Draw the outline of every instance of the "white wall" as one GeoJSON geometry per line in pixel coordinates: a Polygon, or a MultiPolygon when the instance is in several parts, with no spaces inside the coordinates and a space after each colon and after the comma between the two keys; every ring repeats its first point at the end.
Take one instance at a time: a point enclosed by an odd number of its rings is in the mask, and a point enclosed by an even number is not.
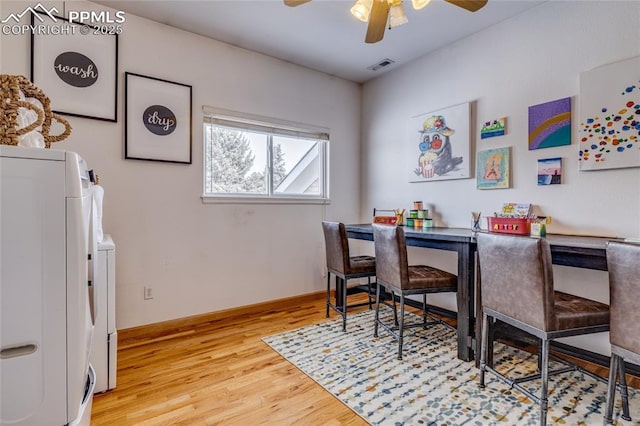
{"type": "MultiPolygon", "coordinates": [[[[127,14],[119,45],[118,123],[108,123],[89,119],[68,117],[73,127],[72,137],[52,147],[78,151],[97,172],[105,189],[104,212],[104,230],[111,234],[117,246],[117,328],[125,328],[323,290],[324,250],[320,222],[324,217],[352,222],[359,218],[359,195],[360,85],[127,14]],[[331,205],[226,205],[202,203],[202,104],[330,128],[331,205]],[[124,159],[123,149],[124,121],[124,71],[156,77],[193,86],[193,165],[167,164],[124,159]],[[153,287],[154,300],[143,300],[143,286],[153,287]]],[[[29,36],[1,36],[1,73],[29,75],[29,36]]],[[[82,2],[46,2],[61,10],[100,10],[101,6],[82,2]]],[[[0,13],[21,12],[30,2],[7,2],[3,0],[0,13]]]]}
{"type": "MultiPolygon", "coordinates": [[[[550,232],[635,237],[640,238],[640,169],[582,172],[577,171],[577,145],[528,152],[527,147],[527,106],[567,96],[573,96],[575,136],[579,72],[640,54],[640,2],[594,2],[552,1],[426,56],[364,85],[363,93],[356,84],[129,15],[119,46],[118,124],[70,117],[74,132],[69,139],[53,147],[78,151],[100,175],[106,192],[104,226],[117,242],[117,327],[124,328],[321,290],[324,254],[319,222],[323,217],[349,222],[370,220],[371,208],[409,207],[414,200],[424,200],[438,216],[438,225],[468,226],[472,209],[488,214],[507,201],[534,202],[539,213],[554,216],[550,232]],[[205,205],[200,202],[202,170],[201,105],[209,105],[331,128],[331,206],[233,205],[205,205]],[[507,115],[509,134],[477,143],[479,126],[473,128],[473,149],[513,146],[513,188],[504,190],[477,191],[475,179],[408,184],[402,172],[408,118],[471,100],[477,122],[507,115]],[[123,160],[123,71],[129,71],[193,85],[193,164],[189,166],[123,160]],[[535,177],[537,158],[564,157],[564,184],[538,188],[535,177]],[[155,299],[144,302],[142,287],[153,286],[155,299]]],[[[606,273],[556,266],[558,287],[581,292],[596,300],[608,301],[606,273]]],[[[0,72],[29,75],[29,37],[1,35],[0,40],[0,72]]],[[[431,264],[456,272],[456,255],[435,250],[411,249],[410,257],[417,261],[428,256],[431,264]]],[[[1,1],[0,16],[21,11],[29,2],[1,1]]],[[[606,353],[606,338],[594,343],[578,342],[583,346],[606,353]]],[[[66,9],[102,8],[88,3],[66,2],[66,9]]],[[[432,297],[438,305],[455,308],[454,298],[432,297]]],[[[63,2],[46,2],[63,10],[63,2]]],[[[370,243],[362,243],[365,250],[373,251],[370,243]]]]}
{"type": "MultiPolygon", "coordinates": [[[[640,54],[640,3],[629,1],[552,1],[430,54],[364,85],[363,92],[363,122],[361,220],[369,220],[368,213],[372,207],[409,208],[413,200],[423,200],[436,215],[438,225],[469,227],[471,211],[480,211],[486,215],[498,210],[503,202],[530,202],[536,205],[537,213],[552,216],[553,222],[548,231],[558,233],[629,237],[640,238],[640,168],[579,173],[577,144],[579,73],[596,67],[640,54]],[[476,120],[472,122],[473,150],[512,146],[512,188],[500,190],[476,190],[476,178],[422,183],[407,183],[404,172],[404,150],[407,143],[414,149],[415,139],[406,133],[410,117],[462,103],[472,102],[476,120]],[[572,141],[570,146],[528,151],[528,106],[570,96],[573,102],[572,141]],[[563,157],[563,185],[536,186],[537,158],[563,157]],[[479,122],[507,116],[507,135],[479,141],[479,122]]],[[[607,273],[556,266],[557,286],[608,303],[607,273]]],[[[455,255],[431,250],[427,252],[433,265],[455,272],[455,255]]],[[[594,344],[579,339],[579,345],[604,353],[608,352],[606,335],[594,344]]],[[[447,307],[455,307],[454,298],[443,297],[431,299],[447,307]]],[[[410,254],[416,261],[427,256],[424,250],[412,250],[410,254]]]]}

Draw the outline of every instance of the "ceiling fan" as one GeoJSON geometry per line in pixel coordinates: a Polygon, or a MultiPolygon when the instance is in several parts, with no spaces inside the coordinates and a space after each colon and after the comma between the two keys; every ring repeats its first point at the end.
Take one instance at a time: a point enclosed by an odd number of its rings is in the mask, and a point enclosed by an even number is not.
{"type": "MultiPolygon", "coordinates": [[[[358,19],[364,22],[368,22],[368,26],[365,41],[367,43],[375,43],[382,40],[387,24],[390,29],[408,22],[401,0],[357,0],[350,12],[358,19]]],[[[471,12],[475,12],[485,6],[488,0],[444,0],[444,1],[467,10],[471,12]]],[[[424,8],[431,0],[412,0],[413,7],[417,10],[424,8]]],[[[312,0],[284,0],[285,5],[293,7],[301,5],[312,0]]]]}

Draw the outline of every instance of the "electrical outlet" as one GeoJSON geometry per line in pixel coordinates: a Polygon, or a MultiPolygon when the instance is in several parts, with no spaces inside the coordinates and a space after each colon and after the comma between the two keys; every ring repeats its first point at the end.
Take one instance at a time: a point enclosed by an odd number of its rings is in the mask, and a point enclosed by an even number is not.
{"type": "Polygon", "coordinates": [[[147,300],[153,299],[153,291],[152,287],[149,287],[145,286],[144,289],[144,299],[147,300]]]}

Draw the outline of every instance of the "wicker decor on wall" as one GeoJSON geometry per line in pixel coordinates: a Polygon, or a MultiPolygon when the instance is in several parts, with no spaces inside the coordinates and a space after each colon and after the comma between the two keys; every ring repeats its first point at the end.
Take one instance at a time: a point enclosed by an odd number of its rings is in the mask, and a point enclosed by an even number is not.
{"type": "Polygon", "coordinates": [[[71,126],[67,120],[52,112],[50,100],[45,93],[24,76],[16,75],[0,74],[0,144],[13,145],[19,145],[19,137],[33,131],[39,131],[43,136],[45,148],[50,148],[51,144],[67,138],[71,132],[71,126]],[[19,107],[30,109],[37,114],[37,120],[25,127],[18,128],[19,107]],[[53,120],[62,124],[66,128],[60,135],[51,135],[50,131],[53,120]],[[38,100],[42,107],[25,99],[30,98],[38,100]]]}

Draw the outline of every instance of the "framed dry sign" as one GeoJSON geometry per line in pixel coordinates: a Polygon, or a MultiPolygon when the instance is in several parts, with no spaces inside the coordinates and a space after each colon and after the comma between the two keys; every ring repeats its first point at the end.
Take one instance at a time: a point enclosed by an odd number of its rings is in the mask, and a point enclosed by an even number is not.
{"type": "Polygon", "coordinates": [[[117,122],[117,77],[118,35],[106,33],[93,26],[70,24],[68,20],[48,14],[32,13],[30,24],[50,28],[31,32],[31,81],[44,91],[51,101],[55,112],[61,114],[117,122]]]}
{"type": "Polygon", "coordinates": [[[156,161],[191,164],[192,160],[191,128],[192,120],[191,106],[192,102],[192,86],[132,73],[125,72],[125,158],[156,161]]]}

